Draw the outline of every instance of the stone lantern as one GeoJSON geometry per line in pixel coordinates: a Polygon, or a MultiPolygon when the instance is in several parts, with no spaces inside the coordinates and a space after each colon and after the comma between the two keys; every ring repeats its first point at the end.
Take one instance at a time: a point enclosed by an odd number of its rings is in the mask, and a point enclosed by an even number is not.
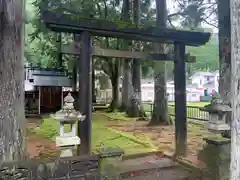
{"type": "Polygon", "coordinates": [[[76,134],[76,125],[78,121],[84,121],[85,117],[79,112],[75,110],[74,109],[73,102],[74,104],[74,99],[69,92],[68,94],[64,99],[64,104],[62,109],[57,112],[53,116],[54,119],[59,121],[60,123],[60,136],[57,136],[56,139],[56,146],[61,148],[61,157],[72,156],[73,154],[72,150],[76,145],[80,145],[80,139],[76,134]],[[67,132],[65,132],[64,127],[65,129],[65,125],[70,125],[70,130],[67,132]]]}
{"type": "Polygon", "coordinates": [[[230,126],[226,119],[227,114],[230,112],[231,112],[231,110],[230,106],[224,103],[221,99],[217,97],[211,101],[211,104],[207,105],[202,108],[199,108],[203,111],[205,111],[209,113],[209,117],[208,126],[209,131],[213,132],[217,134],[221,134],[222,132],[230,130],[230,126]]]}
{"type": "Polygon", "coordinates": [[[209,179],[220,180],[222,180],[229,179],[230,153],[231,142],[229,138],[226,138],[222,137],[222,133],[230,130],[230,126],[228,121],[227,123],[227,116],[231,110],[230,106],[229,105],[224,103],[221,99],[217,97],[217,98],[212,100],[211,104],[204,106],[206,107],[204,107],[200,109],[209,113],[209,117],[208,126],[209,131],[214,133],[214,135],[210,135],[203,138],[203,139],[206,143],[201,151],[199,151],[198,158],[200,160],[204,162],[207,167],[209,174],[209,179]]]}

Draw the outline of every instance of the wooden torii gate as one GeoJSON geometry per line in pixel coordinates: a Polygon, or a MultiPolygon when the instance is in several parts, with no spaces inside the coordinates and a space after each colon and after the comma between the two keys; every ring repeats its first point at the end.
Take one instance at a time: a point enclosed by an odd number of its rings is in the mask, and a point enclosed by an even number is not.
{"type": "MultiPolygon", "coordinates": [[[[81,40],[81,47],[77,49],[80,53],[80,72],[79,85],[80,89],[79,94],[79,104],[81,113],[87,116],[84,122],[78,124],[78,135],[81,140],[81,145],[78,149],[79,154],[91,154],[91,131],[92,109],[91,85],[92,81],[91,78],[92,74],[92,56],[93,52],[97,55],[96,47],[92,47],[91,36],[112,37],[130,40],[146,41],[153,42],[174,44],[174,54],[169,60],[174,61],[175,104],[175,128],[176,150],[176,155],[178,156],[187,154],[187,129],[186,106],[186,87],[185,56],[185,46],[200,46],[209,41],[211,33],[185,31],[163,28],[138,26],[134,24],[123,22],[114,22],[85,18],[74,15],[55,12],[46,6],[41,13],[43,21],[50,30],[57,32],[63,32],[80,34],[81,40]]],[[[140,54],[134,55],[134,53],[128,56],[138,58],[140,54]]],[[[150,53],[143,55],[148,58],[153,57],[150,53]]],[[[167,60],[166,55],[165,58],[156,58],[159,60],[167,60]]]]}

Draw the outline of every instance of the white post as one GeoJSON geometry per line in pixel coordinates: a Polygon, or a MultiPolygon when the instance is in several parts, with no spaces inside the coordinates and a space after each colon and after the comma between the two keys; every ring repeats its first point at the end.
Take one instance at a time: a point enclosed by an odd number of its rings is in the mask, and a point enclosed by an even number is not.
{"type": "Polygon", "coordinates": [[[230,180],[239,180],[240,178],[240,15],[239,10],[240,4],[240,0],[230,0],[230,4],[231,24],[231,71],[232,71],[231,75],[232,83],[231,81],[231,86],[232,114],[231,136],[231,155],[230,176],[230,180]]]}

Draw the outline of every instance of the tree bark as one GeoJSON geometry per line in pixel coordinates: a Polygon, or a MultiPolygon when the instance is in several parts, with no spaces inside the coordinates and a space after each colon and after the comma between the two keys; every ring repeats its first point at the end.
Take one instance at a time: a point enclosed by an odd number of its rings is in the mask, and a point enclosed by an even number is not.
{"type": "MultiPolygon", "coordinates": [[[[74,106],[76,110],[79,110],[79,103],[78,99],[79,93],[78,94],[79,88],[78,80],[77,78],[80,73],[80,67],[79,69],[78,64],[80,57],[80,56],[77,57],[73,59],[73,63],[72,80],[72,92],[74,99],[74,106]],[[78,85],[78,92],[77,89],[77,83],[78,85]]],[[[73,39],[76,43],[80,43],[80,39],[81,39],[79,34],[75,34],[73,35],[73,39]]]]}
{"type": "Polygon", "coordinates": [[[77,59],[74,58],[73,60],[74,66],[73,64],[72,75],[72,92],[76,92],[77,90],[77,59]]]}
{"type": "Polygon", "coordinates": [[[118,107],[119,109],[119,80],[118,75],[116,75],[111,78],[112,90],[112,101],[110,107],[111,111],[115,111],[118,107]]]}
{"type": "Polygon", "coordinates": [[[61,33],[57,33],[56,37],[57,35],[57,44],[58,58],[58,68],[61,69],[63,68],[63,57],[61,52],[62,40],[62,34],[61,33]]]}
{"type": "Polygon", "coordinates": [[[0,160],[5,161],[22,160],[26,158],[26,146],[25,135],[26,123],[24,111],[24,41],[24,18],[23,14],[25,5],[23,0],[0,0],[0,85],[0,146],[0,160]]]}
{"type": "Polygon", "coordinates": [[[231,90],[232,110],[231,143],[231,159],[230,176],[230,180],[239,180],[240,178],[240,159],[239,155],[240,149],[240,99],[240,16],[239,12],[240,2],[239,0],[231,0],[230,8],[231,16],[231,69],[232,73],[231,90]]]}
{"type": "MultiPolygon", "coordinates": [[[[141,82],[140,78],[141,74],[140,67],[140,61],[137,59],[133,59],[132,62],[132,72],[131,70],[132,76],[131,75],[132,79],[131,78],[133,88],[130,95],[129,102],[129,106],[127,111],[129,116],[134,117],[139,117],[139,109],[141,93],[141,82]]],[[[140,24],[140,0],[133,0],[133,18],[134,24],[140,24]]],[[[139,51],[140,49],[140,42],[133,42],[133,46],[135,46],[136,47],[131,49],[134,49],[135,51],[139,51]]]]}
{"type": "Polygon", "coordinates": [[[231,81],[229,81],[229,78],[231,78],[231,43],[230,14],[230,2],[228,1],[222,0],[218,0],[218,7],[219,35],[219,57],[220,55],[219,62],[220,65],[219,92],[222,99],[228,103],[231,101],[230,86],[231,81]]]}
{"type": "Polygon", "coordinates": [[[92,102],[95,103],[96,103],[96,96],[95,83],[95,71],[94,64],[92,64],[92,102]]]}
{"type": "Polygon", "coordinates": [[[122,106],[121,108],[122,110],[127,112],[129,107],[130,105],[131,107],[130,98],[131,100],[132,84],[131,67],[131,61],[128,59],[124,59],[124,65],[123,63],[124,71],[122,87],[122,106]]]}
{"type": "MultiPolygon", "coordinates": [[[[166,94],[167,94],[166,89],[166,62],[155,62],[154,71],[154,99],[154,104],[152,116],[150,123],[151,124],[170,124],[170,117],[168,111],[168,100],[166,94]]],[[[166,25],[167,12],[166,5],[166,0],[156,0],[157,17],[157,21],[156,23],[158,27],[165,27],[166,25]]],[[[164,45],[160,44],[156,44],[156,51],[159,52],[164,53],[165,49],[164,45]]]]}
{"type": "MultiPolygon", "coordinates": [[[[132,62],[132,74],[131,78],[132,86],[132,90],[130,86],[129,89],[130,96],[129,100],[129,104],[127,112],[128,116],[133,117],[142,117],[139,119],[143,120],[147,120],[145,119],[147,116],[142,105],[141,96],[141,61],[137,59],[133,59],[132,62]]],[[[134,0],[133,3],[133,20],[135,24],[140,24],[140,0],[134,0]]],[[[134,46],[132,49],[135,51],[140,51],[141,47],[141,43],[139,42],[133,42],[134,46]]],[[[130,85],[131,85],[130,81],[129,84],[130,85]]]]}
{"type": "MultiPolygon", "coordinates": [[[[123,63],[124,70],[123,74],[122,89],[122,101],[121,110],[123,111],[127,111],[127,107],[128,107],[130,92],[129,94],[130,84],[131,79],[130,76],[131,72],[130,71],[130,60],[128,59],[123,59],[124,62],[123,63]]],[[[130,21],[130,1],[128,0],[124,0],[123,2],[122,19],[125,21],[130,21]]],[[[126,41],[124,41],[124,49],[127,49],[128,51],[128,42],[126,41]]]]}
{"type": "Polygon", "coordinates": [[[117,108],[118,110],[120,105],[119,100],[119,80],[120,64],[120,60],[117,58],[115,58],[115,61],[113,66],[112,73],[110,79],[111,77],[112,91],[112,101],[110,107],[111,111],[115,111],[117,108]]]}
{"type": "MultiPolygon", "coordinates": [[[[231,28],[230,21],[230,1],[222,0],[218,0],[218,13],[219,41],[219,62],[220,66],[219,77],[219,93],[222,100],[226,103],[230,105],[231,105],[231,53],[231,31],[230,26],[231,28]]],[[[227,116],[227,120],[230,124],[231,120],[231,114],[230,112],[227,116]]],[[[230,137],[230,132],[223,133],[225,137],[230,137]]]]}

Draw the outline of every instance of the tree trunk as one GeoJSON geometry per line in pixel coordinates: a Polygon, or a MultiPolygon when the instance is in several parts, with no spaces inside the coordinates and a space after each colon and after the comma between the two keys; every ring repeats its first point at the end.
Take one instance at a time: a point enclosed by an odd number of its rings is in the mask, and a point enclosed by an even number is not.
{"type": "MultiPolygon", "coordinates": [[[[170,124],[170,117],[168,111],[168,100],[166,94],[167,94],[166,89],[166,62],[155,62],[154,71],[154,104],[152,116],[150,123],[151,124],[170,124]]],[[[166,0],[156,0],[157,18],[157,23],[156,23],[158,27],[165,27],[166,25],[167,10],[166,7],[166,0]]],[[[160,44],[156,44],[156,51],[159,52],[164,53],[165,49],[164,45],[160,44]]]]}
{"type": "MultiPolygon", "coordinates": [[[[122,101],[121,110],[123,111],[127,111],[127,109],[129,101],[129,94],[130,96],[129,90],[130,82],[129,84],[130,78],[130,60],[128,59],[123,59],[124,63],[123,61],[124,74],[123,72],[122,90],[122,101]]],[[[129,0],[124,0],[123,2],[122,19],[125,21],[130,21],[130,4],[129,0]]],[[[125,39],[124,44],[124,49],[128,50],[128,43],[125,39]]]]}
{"type": "Polygon", "coordinates": [[[133,105],[134,102],[136,105],[136,102],[137,104],[136,99],[133,94],[133,89],[132,78],[131,67],[132,69],[132,64],[133,63],[129,62],[128,67],[129,69],[128,74],[127,78],[128,76],[127,82],[128,86],[127,89],[128,97],[127,101],[126,114],[130,117],[135,117],[136,106],[133,105]]]}
{"type": "Polygon", "coordinates": [[[72,85],[72,93],[71,93],[74,99],[74,107],[77,111],[78,107],[78,103],[77,99],[78,95],[77,90],[77,72],[78,74],[77,61],[79,59],[75,59],[74,57],[73,61],[72,76],[72,83],[71,81],[72,85]]]}
{"type": "Polygon", "coordinates": [[[240,160],[239,156],[240,148],[240,118],[239,120],[240,114],[240,61],[240,16],[239,12],[240,2],[239,0],[231,0],[230,8],[231,10],[231,37],[232,35],[231,41],[232,39],[231,46],[231,54],[232,60],[231,58],[232,82],[231,90],[232,110],[232,123],[231,130],[231,159],[230,176],[230,180],[239,180],[240,178],[240,160]]]}
{"type": "Polygon", "coordinates": [[[114,76],[111,78],[112,90],[112,101],[110,107],[111,111],[114,111],[119,108],[119,80],[118,76],[114,75],[116,76],[114,76]]]}
{"type": "MultiPolygon", "coordinates": [[[[129,106],[127,112],[129,117],[141,117],[140,119],[145,120],[146,114],[142,105],[141,96],[141,61],[138,59],[133,59],[132,64],[132,86],[133,86],[131,91],[129,92],[131,93],[129,101],[129,106]]],[[[135,24],[140,24],[140,0],[134,0],[133,3],[133,20],[135,24]]],[[[141,47],[141,43],[139,42],[133,42],[134,46],[132,49],[135,51],[140,51],[141,47]]]]}
{"type": "MultiPolygon", "coordinates": [[[[221,98],[227,103],[231,105],[231,96],[230,91],[231,93],[231,39],[230,18],[230,2],[225,0],[218,0],[218,17],[219,37],[219,62],[220,66],[219,77],[219,93],[221,98]]],[[[229,113],[227,117],[227,120],[230,124],[231,120],[231,113],[229,113]]],[[[225,137],[230,137],[230,132],[223,133],[225,137]]]]}
{"type": "MultiPolygon", "coordinates": [[[[74,99],[74,106],[76,110],[79,110],[79,103],[78,98],[79,92],[78,94],[79,88],[78,80],[77,78],[80,73],[80,71],[78,67],[78,63],[80,58],[79,56],[75,58],[74,57],[73,64],[72,80],[72,92],[74,99]],[[78,85],[78,92],[77,89],[77,83],[78,85]]],[[[80,35],[78,34],[74,34],[73,36],[73,40],[77,43],[80,43],[80,35]]]]}
{"type": "Polygon", "coordinates": [[[73,64],[72,75],[72,91],[75,92],[77,91],[77,59],[74,58],[73,60],[74,66],[73,64]]]}
{"type": "Polygon", "coordinates": [[[23,19],[24,1],[22,0],[0,0],[0,69],[0,129],[0,159],[4,161],[20,160],[25,159],[26,155],[26,145],[25,136],[26,122],[24,112],[24,42],[24,23],[23,19]]]}
{"type": "Polygon", "coordinates": [[[128,59],[124,59],[123,65],[124,69],[122,85],[122,101],[121,110],[123,111],[127,111],[130,95],[129,88],[130,90],[131,77],[131,73],[130,60],[128,59]]]}
{"type": "Polygon", "coordinates": [[[111,111],[114,111],[119,108],[119,75],[120,67],[120,63],[119,59],[116,58],[115,61],[114,66],[114,70],[113,68],[111,77],[112,91],[112,101],[110,107],[111,111]]]}
{"type": "Polygon", "coordinates": [[[92,102],[95,103],[96,103],[96,96],[95,83],[95,69],[93,63],[92,65],[92,102]]]}
{"type": "MultiPolygon", "coordinates": [[[[132,84],[133,88],[131,92],[129,102],[129,106],[127,111],[129,116],[134,117],[139,117],[139,103],[141,103],[139,98],[141,97],[141,83],[140,78],[141,74],[140,67],[140,61],[137,59],[133,59],[132,62],[132,84]]],[[[140,24],[140,0],[133,0],[133,20],[135,24],[140,24]]],[[[140,49],[140,42],[133,42],[133,46],[136,46],[131,48],[138,52],[140,49]]]]}
{"type": "Polygon", "coordinates": [[[63,57],[61,52],[62,40],[62,34],[60,33],[55,34],[57,35],[57,49],[58,53],[57,51],[58,55],[58,68],[61,69],[63,68],[63,57]]]}

